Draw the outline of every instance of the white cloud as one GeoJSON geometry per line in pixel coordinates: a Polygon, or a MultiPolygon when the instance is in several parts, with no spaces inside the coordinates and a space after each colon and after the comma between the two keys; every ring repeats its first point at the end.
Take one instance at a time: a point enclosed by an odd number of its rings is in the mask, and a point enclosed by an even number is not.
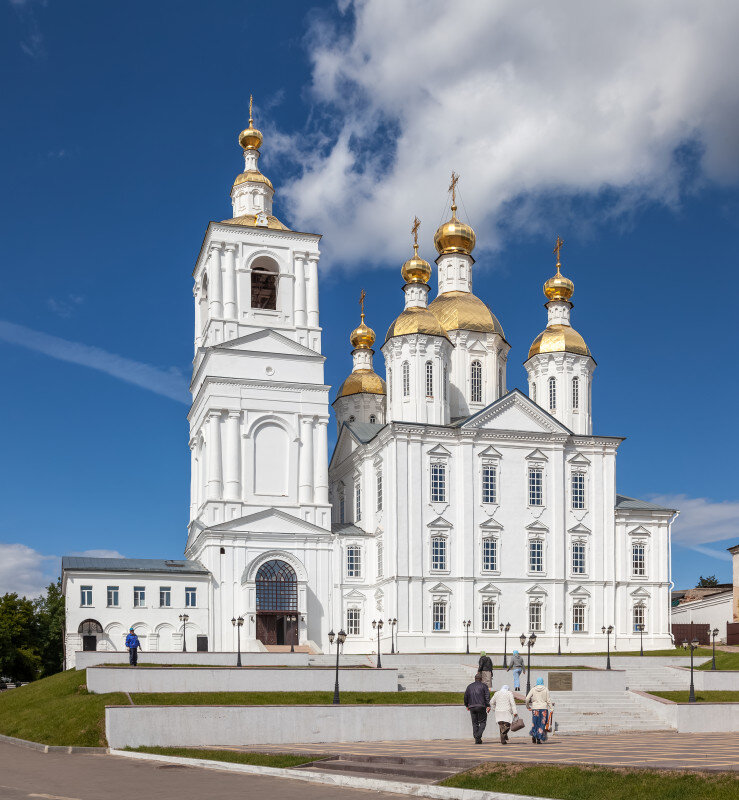
{"type": "Polygon", "coordinates": [[[739,94],[736,90],[739,56],[734,37],[739,23],[739,4],[667,0],[623,0],[615,4],[562,0],[556,3],[522,4],[513,0],[456,0],[343,0],[338,5],[345,18],[336,26],[323,15],[306,37],[312,68],[311,97],[315,104],[307,129],[294,136],[269,135],[266,151],[296,158],[302,174],[279,190],[298,228],[325,233],[321,247],[343,264],[375,256],[400,260],[408,254],[410,221],[417,213],[423,220],[422,240],[427,259],[432,253],[432,234],[442,217],[450,171],[460,172],[462,197],[478,235],[479,248],[494,248],[505,227],[554,233],[586,224],[580,200],[599,199],[594,216],[631,214],[646,201],[676,204],[686,189],[703,181],[734,182],[739,176],[739,94]],[[579,203],[578,217],[569,209],[570,201],[579,203]]]}
{"type": "Polygon", "coordinates": [[[669,508],[679,509],[680,513],[673,525],[673,542],[692,548],[709,555],[716,555],[719,551],[708,548],[699,549],[703,545],[713,542],[730,540],[739,543],[739,502],[726,501],[718,502],[705,498],[693,498],[683,494],[649,496],[650,501],[669,508]]]}
{"type": "Polygon", "coordinates": [[[719,550],[701,545],[692,545],[690,549],[710,557],[725,561],[732,562],[733,558],[731,554],[724,550],[719,550]]]}
{"type": "Polygon", "coordinates": [[[43,593],[46,587],[60,575],[60,560],[58,556],[50,555],[44,555],[26,545],[18,543],[0,543],[0,595],[11,592],[15,592],[22,596],[35,597],[43,593]]]}
{"type": "Polygon", "coordinates": [[[0,320],[0,340],[15,344],[60,360],[85,366],[182,403],[188,403],[187,380],[177,368],[164,370],[111,353],[97,347],[70,341],[43,333],[11,322],[0,320]]]}
{"type": "Polygon", "coordinates": [[[84,303],[84,297],[80,295],[70,294],[63,298],[55,298],[51,297],[47,298],[46,304],[49,309],[60,317],[66,319],[72,317],[76,311],[78,306],[84,303]]]}
{"type": "Polygon", "coordinates": [[[83,551],[72,551],[67,554],[71,556],[84,556],[94,558],[124,558],[126,557],[116,550],[100,549],[91,549],[83,551]]]}

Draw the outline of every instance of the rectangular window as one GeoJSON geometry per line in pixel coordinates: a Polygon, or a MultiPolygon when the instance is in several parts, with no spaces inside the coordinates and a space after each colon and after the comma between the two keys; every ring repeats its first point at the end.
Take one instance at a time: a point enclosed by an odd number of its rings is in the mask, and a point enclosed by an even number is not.
{"type": "Polygon", "coordinates": [[[495,631],[495,605],[494,601],[488,601],[490,600],[482,602],[482,631],[495,631]]]}
{"type": "Polygon", "coordinates": [[[107,586],[107,607],[119,607],[119,586],[107,586]]]}
{"type": "Polygon", "coordinates": [[[443,384],[442,388],[443,394],[443,402],[446,403],[447,401],[447,395],[448,373],[447,368],[448,367],[444,366],[443,373],[443,384]]]}
{"type": "Polygon", "coordinates": [[[160,599],[160,607],[171,607],[171,587],[166,587],[162,586],[159,591],[160,599]]]}
{"type": "Polygon", "coordinates": [[[493,464],[484,464],[482,470],[482,503],[497,504],[497,467],[493,464]]]}
{"type": "Polygon", "coordinates": [[[586,557],[586,546],[584,542],[573,542],[572,547],[572,574],[586,574],[586,569],[585,561],[586,557]]]}
{"type": "Polygon", "coordinates": [[[81,601],[80,603],[82,607],[93,606],[92,586],[80,586],[81,596],[81,601]]]}
{"type": "Polygon", "coordinates": [[[497,539],[491,538],[487,538],[482,540],[482,565],[483,571],[497,571],[498,567],[498,544],[497,539]]]}
{"type": "Polygon", "coordinates": [[[482,403],[482,366],[480,361],[474,360],[471,365],[471,402],[482,403]]]}
{"type": "Polygon", "coordinates": [[[432,362],[426,362],[426,398],[433,398],[433,367],[432,362]]]}
{"type": "Polygon", "coordinates": [[[579,410],[579,379],[576,375],[572,380],[572,405],[573,411],[579,410]]]}
{"type": "Polygon", "coordinates": [[[446,465],[442,463],[433,463],[431,466],[431,502],[446,502],[446,465]]]}
{"type": "Polygon", "coordinates": [[[431,566],[432,570],[447,570],[447,555],[446,538],[441,536],[436,536],[431,538],[431,566]]]}
{"type": "Polygon", "coordinates": [[[641,577],[646,576],[646,562],[645,553],[646,549],[644,543],[634,543],[632,547],[632,572],[634,576],[641,577]]]}
{"type": "Polygon", "coordinates": [[[637,634],[640,630],[640,626],[644,626],[644,630],[646,633],[646,610],[644,604],[636,604],[633,609],[633,629],[637,634]]]}
{"type": "Polygon", "coordinates": [[[573,472],[571,478],[571,494],[572,508],[576,510],[585,509],[585,474],[580,472],[573,472]]]}
{"type": "Polygon", "coordinates": [[[437,601],[433,603],[433,631],[447,631],[447,622],[446,603],[443,601],[437,601]]]}
{"type": "Polygon", "coordinates": [[[133,591],[133,603],[134,607],[144,607],[146,602],[145,588],[141,586],[134,586],[133,591]]]}
{"type": "Polygon", "coordinates": [[[346,571],[347,577],[356,578],[361,577],[361,552],[359,546],[350,546],[347,548],[346,561],[346,571]]]}
{"type": "Polygon", "coordinates": [[[532,632],[537,632],[542,630],[542,604],[537,601],[529,603],[529,630],[532,632]]]}
{"type": "Polygon", "coordinates": [[[189,608],[196,607],[197,603],[197,596],[196,587],[186,587],[185,592],[185,606],[189,608]]]}
{"type": "Polygon", "coordinates": [[[361,487],[358,482],[355,486],[355,521],[359,521],[361,518],[361,487]]]}
{"type": "Polygon", "coordinates": [[[360,635],[360,613],[359,609],[347,609],[347,625],[346,629],[347,635],[360,635]]]}
{"type": "Polygon", "coordinates": [[[528,474],[528,483],[529,505],[534,506],[543,506],[543,468],[539,467],[530,467],[528,474]]]}
{"type": "Polygon", "coordinates": [[[383,543],[380,539],[377,543],[377,577],[379,578],[383,577],[384,569],[384,562],[383,543]]]}
{"type": "Polygon", "coordinates": [[[410,396],[410,370],[409,365],[406,361],[402,365],[402,392],[404,397],[410,396]]]}
{"type": "Polygon", "coordinates": [[[585,617],[585,606],[581,603],[574,605],[572,611],[572,628],[573,632],[586,632],[585,617]]]}
{"type": "Polygon", "coordinates": [[[543,572],[543,541],[539,539],[532,539],[529,543],[529,572],[543,572]]]}
{"type": "Polygon", "coordinates": [[[381,511],[383,507],[383,483],[382,472],[378,472],[376,478],[376,482],[377,494],[376,498],[377,502],[377,511],[381,511]]]}

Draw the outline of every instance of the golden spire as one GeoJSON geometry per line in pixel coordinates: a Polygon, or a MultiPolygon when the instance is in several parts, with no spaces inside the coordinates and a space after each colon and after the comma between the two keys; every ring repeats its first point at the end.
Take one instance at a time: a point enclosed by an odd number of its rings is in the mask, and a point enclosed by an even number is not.
{"type": "Polygon", "coordinates": [[[414,255],[404,263],[401,269],[401,274],[406,284],[411,283],[427,283],[431,275],[431,268],[430,264],[418,255],[418,231],[420,227],[420,220],[415,216],[411,230],[414,241],[414,255]]]}
{"type": "Polygon", "coordinates": [[[361,311],[361,318],[360,325],[351,332],[350,339],[350,343],[354,349],[370,349],[375,341],[375,332],[364,323],[365,318],[364,305],[366,294],[365,290],[361,289],[359,303],[361,311]]]}
{"type": "Polygon", "coordinates": [[[574,283],[569,279],[561,275],[561,249],[564,242],[558,235],[556,241],[555,246],[552,252],[556,255],[556,275],[546,281],[543,288],[545,295],[550,301],[555,300],[560,300],[569,301],[574,292],[574,283]]]}
{"type": "Polygon", "coordinates": [[[241,132],[239,136],[239,143],[244,150],[258,150],[262,143],[263,139],[262,133],[253,127],[253,96],[250,94],[249,109],[249,127],[241,132]]]}
{"type": "Polygon", "coordinates": [[[475,246],[476,240],[475,233],[471,226],[459,221],[456,214],[457,209],[456,200],[456,189],[459,179],[459,175],[452,171],[451,180],[448,190],[451,194],[451,209],[452,215],[450,220],[440,226],[435,233],[434,243],[438,253],[442,254],[459,252],[470,255],[475,246]]]}

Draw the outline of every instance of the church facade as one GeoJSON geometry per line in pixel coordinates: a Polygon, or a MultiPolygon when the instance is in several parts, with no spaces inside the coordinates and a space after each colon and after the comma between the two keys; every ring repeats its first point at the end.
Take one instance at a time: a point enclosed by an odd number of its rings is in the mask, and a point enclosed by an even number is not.
{"type": "Polygon", "coordinates": [[[475,232],[457,218],[453,175],[451,219],[436,231],[438,293],[429,303],[431,266],[418,255],[418,220],[414,226],[414,253],[402,266],[404,305],[381,345],[386,381],[373,369],[375,334],[362,318],[350,337],[354,367],[333,400],[339,440],[328,460],[329,386],[325,385],[318,297],[319,235],[290,230],[272,214],[273,186],[257,167],[262,136],[251,120],[239,138],[245,163],[231,190],[233,217],[209,224],[194,270],[195,340],[189,419],[191,463],[190,520],[184,560],[63,559],[63,580],[67,611],[67,665],[82,648],[122,649],[125,632],[134,626],[145,649],[236,651],[236,619],[243,618],[242,649],[306,643],[327,651],[329,630],[346,630],[345,652],[373,652],[377,646],[415,652],[458,650],[466,645],[501,652],[505,626],[509,644],[522,633],[536,633],[541,653],[562,646],[575,651],[602,651],[607,627],[612,626],[611,642],[621,650],[637,647],[641,634],[647,647],[669,647],[670,527],[675,511],[616,494],[616,457],[621,438],[593,435],[592,381],[596,363],[585,342],[569,323],[574,283],[561,274],[558,239],[556,274],[544,284],[548,318],[527,357],[528,394],[507,390],[508,341],[496,316],[473,292],[475,232]]]}

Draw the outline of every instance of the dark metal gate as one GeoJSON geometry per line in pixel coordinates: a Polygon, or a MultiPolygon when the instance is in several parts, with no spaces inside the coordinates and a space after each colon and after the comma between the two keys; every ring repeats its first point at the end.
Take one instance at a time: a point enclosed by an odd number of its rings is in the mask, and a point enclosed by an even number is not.
{"type": "Polygon", "coordinates": [[[690,642],[694,637],[702,645],[708,646],[711,644],[710,631],[711,627],[709,624],[687,623],[689,624],[672,624],[671,628],[676,647],[681,647],[684,641],[690,642]]]}

